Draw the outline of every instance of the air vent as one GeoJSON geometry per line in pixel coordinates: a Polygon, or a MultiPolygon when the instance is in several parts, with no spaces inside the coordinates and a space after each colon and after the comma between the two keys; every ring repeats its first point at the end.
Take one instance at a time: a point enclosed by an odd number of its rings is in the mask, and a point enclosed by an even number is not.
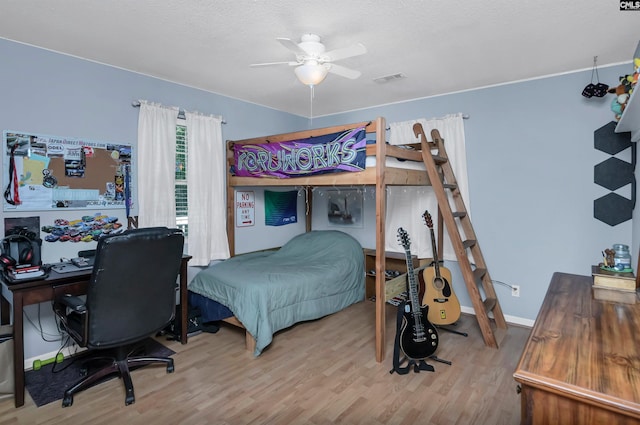
{"type": "Polygon", "coordinates": [[[377,78],[376,77],[373,81],[380,84],[388,83],[394,81],[406,78],[406,76],[405,75],[401,73],[397,73],[397,74],[390,75],[377,78]]]}

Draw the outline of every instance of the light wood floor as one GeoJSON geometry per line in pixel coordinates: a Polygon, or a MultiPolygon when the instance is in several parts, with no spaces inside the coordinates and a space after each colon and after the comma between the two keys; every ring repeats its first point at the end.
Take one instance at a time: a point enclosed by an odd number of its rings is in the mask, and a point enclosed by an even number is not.
{"type": "Polygon", "coordinates": [[[336,424],[492,424],[518,424],[520,420],[520,402],[512,376],[530,330],[514,326],[509,327],[499,350],[485,347],[474,317],[463,315],[457,328],[470,333],[468,338],[440,331],[439,357],[454,362],[451,366],[433,362],[435,372],[410,373],[406,375],[390,374],[395,330],[395,308],[389,307],[387,357],[382,364],[375,361],[373,336],[374,304],[367,300],[334,315],[315,321],[300,324],[277,334],[271,346],[256,359],[244,350],[244,334],[232,326],[225,326],[216,334],[200,334],[192,337],[187,345],[163,341],[175,351],[176,372],[168,375],[162,366],[133,371],[136,403],[124,406],[124,392],[120,379],[113,379],[76,395],[72,406],[64,409],[58,401],[37,409],[27,392],[25,406],[15,409],[12,398],[0,400],[0,424],[154,424],[336,424]]]}

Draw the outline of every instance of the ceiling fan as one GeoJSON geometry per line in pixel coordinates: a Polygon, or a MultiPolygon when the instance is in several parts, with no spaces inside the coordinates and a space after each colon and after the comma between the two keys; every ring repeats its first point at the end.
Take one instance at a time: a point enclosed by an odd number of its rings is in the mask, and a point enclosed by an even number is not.
{"type": "Polygon", "coordinates": [[[322,82],[328,73],[332,73],[350,79],[356,79],[360,77],[361,72],[333,63],[336,61],[364,54],[368,51],[363,44],[359,43],[351,46],[328,51],[320,41],[320,36],[313,34],[304,34],[301,38],[300,44],[288,38],[276,38],[285,48],[295,53],[295,61],[276,62],[252,64],[249,66],[254,67],[281,65],[295,66],[294,72],[300,81],[304,84],[310,86],[314,86],[322,82]]]}

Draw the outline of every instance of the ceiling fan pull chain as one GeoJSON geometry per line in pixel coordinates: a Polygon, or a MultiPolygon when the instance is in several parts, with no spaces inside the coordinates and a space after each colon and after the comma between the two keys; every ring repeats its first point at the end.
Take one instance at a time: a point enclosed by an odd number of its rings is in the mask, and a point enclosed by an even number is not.
{"type": "Polygon", "coordinates": [[[313,120],[313,107],[314,89],[314,85],[309,85],[310,89],[310,126],[312,126],[313,120]]]}

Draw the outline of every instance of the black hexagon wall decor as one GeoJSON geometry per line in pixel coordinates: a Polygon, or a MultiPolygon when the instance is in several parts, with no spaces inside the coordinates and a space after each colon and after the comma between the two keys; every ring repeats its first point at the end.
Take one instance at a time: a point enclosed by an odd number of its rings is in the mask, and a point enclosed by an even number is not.
{"type": "Polygon", "coordinates": [[[631,137],[630,133],[615,133],[615,128],[617,124],[614,120],[601,127],[594,132],[594,148],[610,155],[615,155],[618,153],[623,151],[631,146],[631,137]]]}
{"type": "Polygon", "coordinates": [[[612,191],[614,191],[629,184],[633,181],[634,174],[633,165],[625,161],[619,159],[615,157],[612,157],[598,164],[594,168],[594,183],[595,183],[612,191]]]}
{"type": "Polygon", "coordinates": [[[607,153],[612,156],[594,167],[594,183],[611,191],[611,192],[599,198],[594,201],[594,218],[610,225],[615,226],[631,219],[633,210],[635,206],[635,195],[636,191],[635,184],[636,144],[631,142],[631,133],[615,133],[616,122],[611,122],[594,131],[594,146],[597,150],[607,153]],[[630,200],[613,192],[629,184],[632,185],[631,193],[633,198],[630,200]],[[632,164],[613,156],[625,150],[631,147],[631,151],[632,164]]]}
{"type": "Polygon", "coordinates": [[[599,198],[594,201],[594,217],[601,221],[610,225],[611,226],[615,226],[631,219],[633,208],[632,201],[615,193],[612,192],[600,198],[599,198]]]}

